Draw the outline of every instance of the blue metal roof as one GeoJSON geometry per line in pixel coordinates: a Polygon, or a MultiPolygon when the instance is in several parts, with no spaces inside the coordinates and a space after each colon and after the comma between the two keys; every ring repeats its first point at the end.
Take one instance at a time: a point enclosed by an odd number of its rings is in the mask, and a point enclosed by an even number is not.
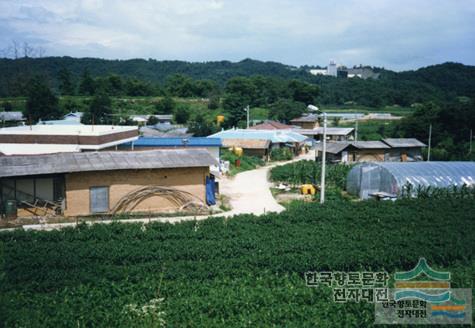
{"type": "Polygon", "coordinates": [[[307,137],[295,132],[288,130],[257,130],[232,129],[221,131],[210,136],[210,137],[214,138],[227,139],[251,139],[268,140],[274,143],[302,142],[309,138],[307,137]]]}
{"type": "MultiPolygon", "coordinates": [[[[133,142],[135,147],[180,147],[184,146],[191,147],[222,147],[221,139],[219,138],[194,137],[188,138],[181,138],[147,137],[139,137],[139,139],[133,142]]],[[[130,143],[127,144],[130,145],[130,143]]]]}

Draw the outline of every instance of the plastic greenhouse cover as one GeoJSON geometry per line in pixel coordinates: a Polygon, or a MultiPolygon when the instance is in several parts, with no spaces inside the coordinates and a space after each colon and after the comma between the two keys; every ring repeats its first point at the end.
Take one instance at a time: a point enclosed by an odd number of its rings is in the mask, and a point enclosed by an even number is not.
{"type": "Polygon", "coordinates": [[[367,198],[369,194],[378,191],[384,191],[395,194],[401,191],[402,187],[408,183],[412,184],[414,187],[421,186],[432,186],[441,188],[466,185],[471,186],[475,185],[475,162],[403,162],[381,162],[379,163],[365,163],[357,165],[349,172],[347,179],[347,189],[349,193],[357,194],[363,198],[367,198]]]}

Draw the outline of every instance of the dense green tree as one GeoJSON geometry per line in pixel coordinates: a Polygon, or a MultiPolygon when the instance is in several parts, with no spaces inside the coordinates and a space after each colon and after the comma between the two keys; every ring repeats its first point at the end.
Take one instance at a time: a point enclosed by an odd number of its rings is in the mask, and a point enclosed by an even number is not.
{"type": "Polygon", "coordinates": [[[28,92],[26,106],[24,114],[29,120],[36,122],[41,119],[43,120],[56,119],[60,118],[63,113],[60,109],[58,99],[40,77],[34,77],[29,83],[29,90],[28,92]]]}
{"type": "Polygon", "coordinates": [[[125,84],[125,89],[126,95],[131,96],[149,96],[153,95],[154,91],[151,85],[148,83],[135,79],[128,79],[125,84]]]}
{"type": "Polygon", "coordinates": [[[13,110],[13,106],[12,106],[11,102],[6,101],[2,103],[2,110],[5,111],[11,111],[13,110]]]}
{"type": "Polygon", "coordinates": [[[112,106],[112,102],[110,98],[105,91],[99,90],[94,96],[90,104],[88,110],[84,114],[82,118],[82,123],[89,124],[107,124],[111,122],[112,106]]]}
{"type": "Polygon", "coordinates": [[[59,88],[61,95],[74,95],[75,93],[75,87],[73,82],[72,81],[71,74],[69,70],[67,68],[63,67],[59,72],[58,81],[59,79],[60,85],[59,83],[59,88]]]}
{"type": "Polygon", "coordinates": [[[177,124],[186,124],[190,116],[190,112],[188,107],[183,105],[178,105],[174,112],[174,119],[177,124]]]}
{"type": "Polygon", "coordinates": [[[206,118],[201,114],[197,114],[194,118],[194,119],[189,122],[188,127],[188,132],[193,134],[193,135],[198,137],[203,136],[208,136],[216,132],[217,132],[217,127],[211,122],[206,120],[206,118]]]}
{"type": "Polygon", "coordinates": [[[214,110],[215,109],[219,108],[220,104],[220,97],[216,95],[211,95],[208,102],[208,109],[214,110]]]}
{"type": "Polygon", "coordinates": [[[194,88],[194,81],[190,78],[184,75],[180,74],[174,74],[169,77],[166,82],[165,87],[167,92],[171,95],[178,97],[191,97],[195,95],[194,88]]]}
{"type": "Polygon", "coordinates": [[[176,104],[172,97],[170,95],[166,95],[165,97],[161,99],[158,103],[155,104],[156,114],[172,114],[176,106],[176,104]]]}
{"type": "Polygon", "coordinates": [[[306,111],[306,107],[304,103],[298,102],[291,100],[285,99],[281,99],[276,102],[270,106],[269,113],[270,117],[278,121],[288,123],[292,119],[300,116],[306,111]]]}
{"type": "Polygon", "coordinates": [[[94,94],[96,89],[96,85],[94,80],[91,76],[88,69],[84,69],[82,74],[81,77],[79,85],[79,94],[82,95],[89,95],[89,96],[94,94]]]}
{"type": "Polygon", "coordinates": [[[217,93],[218,89],[216,82],[209,80],[199,80],[195,82],[194,83],[193,88],[193,92],[194,96],[207,98],[214,93],[217,93]]]}
{"type": "Polygon", "coordinates": [[[246,114],[245,107],[249,105],[250,102],[248,97],[237,94],[226,94],[223,99],[223,107],[228,114],[227,118],[226,123],[229,127],[234,126],[238,126],[240,122],[246,119],[246,114]]]}
{"type": "Polygon", "coordinates": [[[406,137],[414,137],[426,143],[428,142],[429,129],[429,125],[432,125],[432,144],[433,150],[431,158],[435,160],[462,160],[473,159],[469,153],[470,139],[470,130],[475,131],[475,106],[473,101],[467,102],[462,102],[456,100],[438,105],[432,102],[417,106],[413,114],[401,120],[396,130],[396,134],[406,137]]]}
{"type": "Polygon", "coordinates": [[[157,117],[153,115],[150,115],[147,121],[147,125],[157,125],[155,124],[159,123],[159,121],[157,117]]]}
{"type": "Polygon", "coordinates": [[[296,80],[293,80],[287,85],[290,90],[293,101],[301,102],[307,105],[314,104],[319,93],[319,88],[315,85],[314,85],[296,80]]]}

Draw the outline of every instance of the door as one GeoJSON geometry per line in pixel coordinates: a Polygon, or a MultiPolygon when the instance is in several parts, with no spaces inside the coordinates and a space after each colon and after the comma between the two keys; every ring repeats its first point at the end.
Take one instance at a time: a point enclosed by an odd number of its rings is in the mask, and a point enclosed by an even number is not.
{"type": "Polygon", "coordinates": [[[90,190],[90,211],[92,214],[99,213],[105,213],[109,211],[109,187],[106,187],[103,186],[99,187],[91,187],[90,190]]]}
{"type": "Polygon", "coordinates": [[[343,163],[347,163],[349,159],[348,158],[348,151],[343,151],[341,157],[342,155],[341,160],[343,163]]]}

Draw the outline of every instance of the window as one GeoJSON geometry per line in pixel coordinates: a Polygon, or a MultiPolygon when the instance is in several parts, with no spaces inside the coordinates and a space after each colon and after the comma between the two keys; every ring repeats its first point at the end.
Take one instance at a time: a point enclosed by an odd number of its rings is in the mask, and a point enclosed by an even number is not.
{"type": "Polygon", "coordinates": [[[99,213],[105,213],[109,211],[109,187],[105,186],[106,187],[102,186],[101,187],[97,186],[99,187],[90,187],[90,211],[92,214],[99,213]]]}

